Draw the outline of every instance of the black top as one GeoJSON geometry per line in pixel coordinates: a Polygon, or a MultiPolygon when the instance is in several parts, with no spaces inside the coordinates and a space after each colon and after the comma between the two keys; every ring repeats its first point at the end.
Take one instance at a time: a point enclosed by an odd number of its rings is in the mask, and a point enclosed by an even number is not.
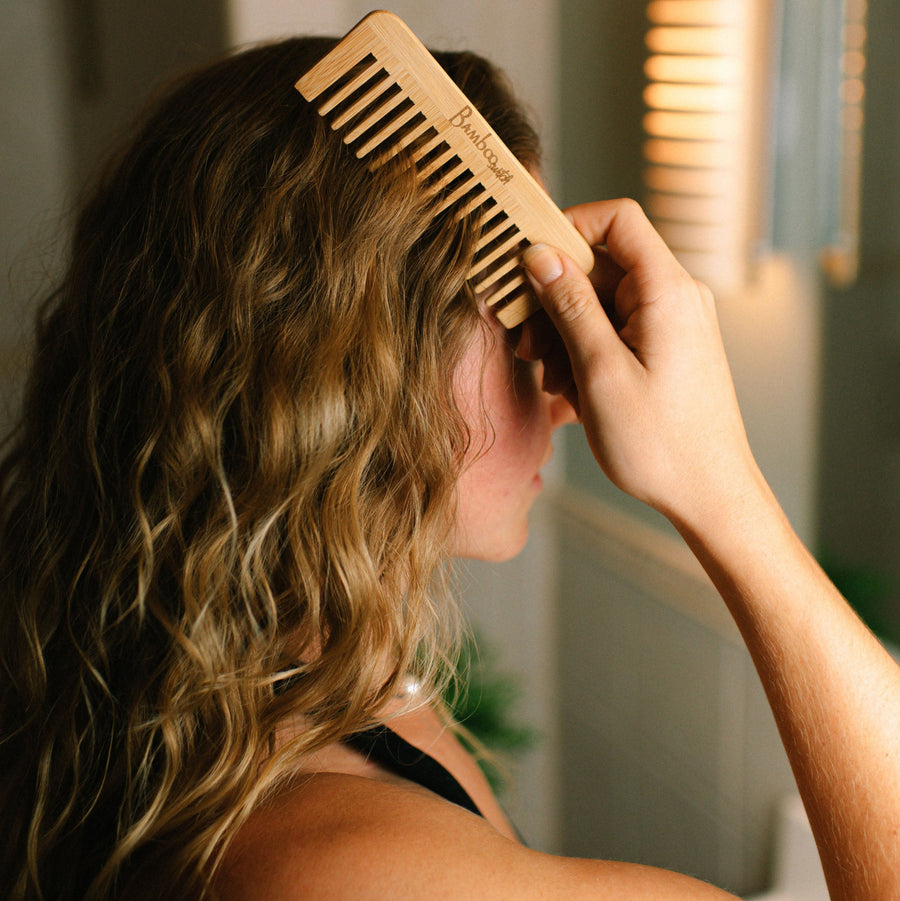
{"type": "Polygon", "coordinates": [[[478,815],[483,816],[473,800],[449,771],[429,755],[410,744],[383,724],[347,736],[341,741],[393,772],[478,815]]]}

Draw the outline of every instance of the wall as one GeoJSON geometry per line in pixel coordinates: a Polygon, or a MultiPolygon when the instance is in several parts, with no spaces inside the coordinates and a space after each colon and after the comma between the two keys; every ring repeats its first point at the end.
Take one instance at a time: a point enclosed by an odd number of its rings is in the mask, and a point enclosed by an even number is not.
{"type": "Polygon", "coordinates": [[[897,642],[900,638],[900,381],[900,135],[900,114],[895,91],[900,78],[900,4],[882,1],[869,3],[868,53],[863,169],[861,265],[859,282],[850,289],[826,293],[824,325],[825,346],[824,395],[821,440],[820,521],[821,545],[844,567],[860,570],[864,584],[885,579],[885,591],[877,590],[871,605],[874,620],[897,642]]]}
{"type": "Polygon", "coordinates": [[[38,298],[48,288],[64,254],[67,235],[66,217],[85,179],[91,174],[117,134],[144,103],[148,91],[160,81],[225,48],[222,15],[216,4],[184,4],[179,0],[157,0],[153,3],[119,0],[7,0],[0,15],[0,195],[5,199],[0,221],[0,393],[0,433],[11,423],[10,407],[23,379],[27,342],[38,298]]]}
{"type": "Polygon", "coordinates": [[[563,850],[570,855],[628,860],[689,873],[743,895],[759,891],[768,884],[773,816],[779,798],[794,791],[794,782],[769,709],[751,661],[734,624],[696,560],[680,540],[613,507],[565,489],[554,497],[560,540],[560,601],[559,610],[561,806],[563,810],[563,850]]]}
{"type": "Polygon", "coordinates": [[[63,36],[57,26],[51,0],[14,0],[5,8],[0,29],[0,197],[4,198],[0,221],[0,402],[0,434],[4,433],[11,420],[11,409],[25,363],[24,337],[29,332],[34,293],[42,287],[44,266],[53,267],[55,220],[69,188],[70,162],[67,152],[66,97],[63,69],[63,36]],[[45,254],[33,253],[33,244],[39,237],[45,242],[45,254]]]}
{"type": "Polygon", "coordinates": [[[89,177],[118,134],[124,131],[160,84],[224,50],[226,46],[224,11],[218,3],[185,3],[181,0],[154,0],[150,3],[137,0],[63,0],[58,3],[66,27],[69,68],[70,126],[77,184],[89,177]]]}

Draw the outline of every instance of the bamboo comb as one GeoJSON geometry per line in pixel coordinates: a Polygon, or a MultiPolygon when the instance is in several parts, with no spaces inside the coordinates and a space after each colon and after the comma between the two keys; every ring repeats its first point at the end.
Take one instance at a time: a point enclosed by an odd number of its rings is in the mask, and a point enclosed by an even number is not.
{"type": "Polygon", "coordinates": [[[334,48],[296,83],[296,88],[339,133],[359,159],[367,158],[373,170],[405,149],[420,180],[440,197],[435,215],[447,210],[456,217],[476,216],[481,233],[469,278],[475,290],[483,293],[503,325],[512,329],[540,307],[521,265],[521,254],[529,244],[546,243],[566,252],[588,273],[594,264],[593,251],[532,176],[492,132],[488,124],[409,28],[394,14],[378,10],[365,17],[334,48]]]}

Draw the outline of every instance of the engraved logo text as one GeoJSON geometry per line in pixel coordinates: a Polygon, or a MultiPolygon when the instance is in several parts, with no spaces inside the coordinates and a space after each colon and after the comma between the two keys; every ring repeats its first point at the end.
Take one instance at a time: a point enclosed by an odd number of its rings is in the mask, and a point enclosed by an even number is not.
{"type": "Polygon", "coordinates": [[[479,134],[474,123],[468,121],[472,114],[472,110],[470,106],[465,106],[449,120],[451,126],[460,129],[474,145],[477,150],[481,151],[488,165],[489,170],[503,183],[509,183],[513,177],[513,173],[501,166],[498,156],[492,149],[488,141],[493,135],[489,132],[483,135],[479,134]]]}

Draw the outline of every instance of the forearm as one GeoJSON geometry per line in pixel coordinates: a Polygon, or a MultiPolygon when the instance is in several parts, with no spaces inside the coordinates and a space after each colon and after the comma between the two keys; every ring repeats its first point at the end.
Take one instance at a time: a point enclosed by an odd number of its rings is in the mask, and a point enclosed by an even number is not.
{"type": "Polygon", "coordinates": [[[597,264],[589,282],[572,262],[543,248],[530,247],[525,259],[532,281],[557,333],[546,336],[534,325],[521,353],[544,361],[548,390],[571,394],[597,461],[617,487],[654,506],[674,522],[712,578],[742,631],[767,693],[810,816],[833,897],[845,901],[900,899],[900,669],[853,613],[797,538],[756,466],[747,443],[710,292],[687,275],[634,203],[612,200],[572,209],[572,220],[596,250],[597,264]]]}
{"type": "Polygon", "coordinates": [[[761,477],[754,473],[745,487],[700,520],[675,522],[715,583],[742,632],[769,699],[813,827],[832,897],[857,900],[900,898],[900,669],[840,596],[797,537],[761,477]]]}

